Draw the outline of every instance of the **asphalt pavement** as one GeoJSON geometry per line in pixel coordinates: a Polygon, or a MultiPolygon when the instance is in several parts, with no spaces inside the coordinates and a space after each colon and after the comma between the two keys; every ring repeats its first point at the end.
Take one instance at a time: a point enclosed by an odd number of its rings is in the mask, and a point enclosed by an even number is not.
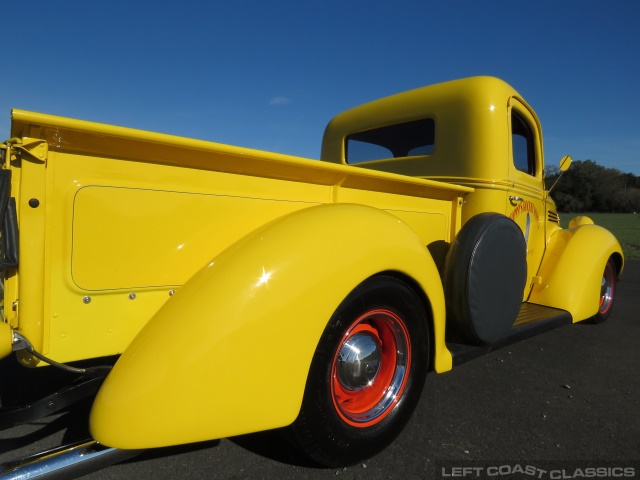
{"type": "MultiPolygon", "coordinates": [[[[429,374],[421,401],[410,423],[398,439],[383,453],[363,463],[344,469],[327,469],[311,465],[284,444],[277,433],[266,432],[188,446],[147,451],[136,458],[85,476],[86,480],[127,479],[313,479],[342,478],[348,479],[515,478],[512,474],[525,470],[525,475],[517,478],[640,478],[640,261],[629,261],[619,284],[614,312],[607,322],[599,325],[583,323],[563,327],[474,360],[444,374],[429,374]]],[[[35,423],[0,432],[0,462],[81,437],[85,430],[87,406],[35,423]]]]}

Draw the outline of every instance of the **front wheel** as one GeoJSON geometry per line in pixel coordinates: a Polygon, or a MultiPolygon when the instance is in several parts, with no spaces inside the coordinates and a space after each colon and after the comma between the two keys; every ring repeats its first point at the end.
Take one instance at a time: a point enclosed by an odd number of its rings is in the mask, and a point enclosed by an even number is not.
{"type": "Polygon", "coordinates": [[[300,415],[291,427],[297,446],[306,454],[322,464],[334,467],[351,465],[374,455],[383,449],[398,435],[409,419],[419,399],[427,371],[429,355],[429,337],[426,312],[419,298],[409,285],[395,277],[377,276],[364,281],[342,302],[328,323],[312,361],[300,415]]]}
{"type": "Polygon", "coordinates": [[[617,278],[616,273],[616,269],[612,259],[610,258],[607,262],[603,274],[600,291],[599,308],[597,314],[591,318],[596,323],[603,323],[610,315],[612,310],[615,297],[616,283],[617,278]]]}

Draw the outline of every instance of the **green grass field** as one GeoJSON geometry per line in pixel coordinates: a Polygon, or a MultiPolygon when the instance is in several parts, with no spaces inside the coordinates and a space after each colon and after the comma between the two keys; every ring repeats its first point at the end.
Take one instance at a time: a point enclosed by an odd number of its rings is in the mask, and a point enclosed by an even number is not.
{"type": "Polygon", "coordinates": [[[561,226],[566,229],[569,222],[574,216],[581,215],[585,215],[592,219],[594,223],[607,229],[613,233],[622,245],[624,255],[626,260],[640,260],[640,214],[595,213],[585,213],[581,214],[575,213],[561,213],[561,226]]]}

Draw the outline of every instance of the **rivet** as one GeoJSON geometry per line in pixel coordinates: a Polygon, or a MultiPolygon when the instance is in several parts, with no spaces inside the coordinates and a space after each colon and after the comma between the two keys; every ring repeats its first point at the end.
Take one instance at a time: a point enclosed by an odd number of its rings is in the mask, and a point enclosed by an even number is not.
{"type": "Polygon", "coordinates": [[[173,289],[169,291],[169,295],[172,296],[175,294],[175,289],[174,291],[173,289]]]}
{"type": "Polygon", "coordinates": [[[136,294],[134,293],[130,293],[129,295],[129,299],[134,300],[136,298],[136,294]]]}
{"type": "Polygon", "coordinates": [[[85,296],[83,299],[83,303],[88,304],[90,303],[92,299],[91,298],[90,296],[85,296]]]}
{"type": "Polygon", "coordinates": [[[31,208],[38,208],[39,204],[40,204],[38,199],[34,198],[33,198],[29,200],[28,203],[31,208]]]}

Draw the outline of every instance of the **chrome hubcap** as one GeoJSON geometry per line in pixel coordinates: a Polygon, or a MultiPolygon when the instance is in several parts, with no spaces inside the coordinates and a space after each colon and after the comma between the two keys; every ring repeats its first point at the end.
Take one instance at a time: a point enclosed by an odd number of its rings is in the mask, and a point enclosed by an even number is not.
{"type": "Polygon", "coordinates": [[[344,388],[351,391],[356,391],[371,385],[377,375],[380,368],[381,358],[380,345],[376,338],[371,334],[367,332],[361,332],[351,337],[342,347],[338,354],[337,372],[339,381],[344,388]]]}
{"type": "Polygon", "coordinates": [[[411,348],[408,331],[401,317],[391,311],[384,309],[378,309],[367,312],[354,321],[344,334],[342,341],[338,346],[331,366],[331,395],[337,413],[347,424],[359,428],[366,428],[382,421],[403,397],[410,369],[411,357],[411,348]]]}

